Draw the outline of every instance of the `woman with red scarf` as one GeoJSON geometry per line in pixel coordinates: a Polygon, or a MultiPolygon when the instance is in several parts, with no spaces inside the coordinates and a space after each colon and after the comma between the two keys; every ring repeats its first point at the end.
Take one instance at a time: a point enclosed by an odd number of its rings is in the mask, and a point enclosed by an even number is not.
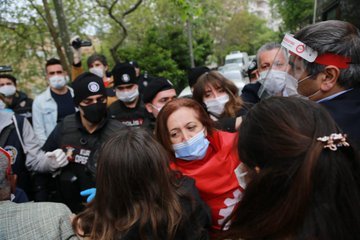
{"type": "Polygon", "coordinates": [[[225,219],[230,215],[241,198],[245,186],[242,182],[243,176],[236,148],[238,134],[219,131],[213,128],[213,123],[206,112],[200,104],[193,100],[183,98],[174,100],[166,104],[158,116],[156,128],[156,135],[159,141],[171,155],[172,159],[171,167],[175,170],[179,171],[184,175],[192,177],[195,181],[201,197],[210,207],[212,215],[212,228],[219,230],[225,219]]]}

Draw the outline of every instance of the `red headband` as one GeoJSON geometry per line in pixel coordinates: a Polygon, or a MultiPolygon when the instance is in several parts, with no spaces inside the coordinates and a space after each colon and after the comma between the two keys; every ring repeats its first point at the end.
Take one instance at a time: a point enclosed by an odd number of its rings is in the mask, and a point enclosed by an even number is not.
{"type": "Polygon", "coordinates": [[[323,65],[333,65],[339,68],[346,69],[344,68],[348,68],[350,63],[351,63],[351,59],[350,57],[346,57],[339,55],[338,55],[331,53],[324,53],[324,54],[317,56],[317,58],[315,60],[316,63],[323,65]]]}
{"type": "MultiPolygon", "coordinates": [[[[324,53],[324,54],[317,56],[317,57],[314,62],[315,62],[322,65],[333,65],[339,68],[344,69],[348,68],[350,63],[351,63],[351,59],[350,57],[346,57],[339,55],[331,53],[324,53]]],[[[301,57],[291,51],[289,51],[290,55],[295,56],[301,58],[301,57]]]]}

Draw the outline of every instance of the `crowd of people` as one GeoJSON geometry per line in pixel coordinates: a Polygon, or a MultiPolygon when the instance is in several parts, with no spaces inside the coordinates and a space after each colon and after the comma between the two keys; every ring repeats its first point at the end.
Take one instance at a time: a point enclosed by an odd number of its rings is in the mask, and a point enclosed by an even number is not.
{"type": "Polygon", "coordinates": [[[0,74],[0,239],[357,239],[360,226],[360,128],[357,122],[360,118],[360,30],[348,22],[332,20],[306,26],[293,35],[286,34],[281,43],[266,42],[259,50],[248,70],[249,82],[240,92],[234,83],[216,70],[201,66],[189,70],[188,78],[192,93],[192,98],[178,98],[172,82],[167,78],[142,74],[136,61],[117,63],[111,70],[104,55],[96,53],[87,58],[88,72],[81,65],[81,47],[73,47],[74,58],[70,83],[68,75],[57,58],[49,59],[45,64],[47,88],[33,100],[17,88],[17,79],[9,74],[0,74]]]}

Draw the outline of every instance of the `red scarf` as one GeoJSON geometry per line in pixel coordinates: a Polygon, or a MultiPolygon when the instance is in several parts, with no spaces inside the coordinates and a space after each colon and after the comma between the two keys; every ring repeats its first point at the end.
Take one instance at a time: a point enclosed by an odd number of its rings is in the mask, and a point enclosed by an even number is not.
{"type": "Polygon", "coordinates": [[[240,164],[237,151],[237,140],[238,134],[225,132],[214,130],[211,136],[206,136],[210,143],[209,147],[205,156],[202,160],[197,160],[189,161],[178,159],[171,163],[171,168],[179,171],[185,175],[193,178],[196,182],[196,186],[199,191],[200,195],[204,202],[210,207],[212,215],[212,227],[216,229],[220,229],[223,222],[231,213],[236,205],[239,201],[244,190],[240,187],[234,171],[240,164]]]}

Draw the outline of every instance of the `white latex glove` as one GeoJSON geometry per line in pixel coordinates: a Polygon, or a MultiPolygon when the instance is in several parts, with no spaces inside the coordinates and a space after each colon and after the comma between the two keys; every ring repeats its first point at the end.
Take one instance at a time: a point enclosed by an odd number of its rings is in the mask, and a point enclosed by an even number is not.
{"type": "Polygon", "coordinates": [[[75,64],[79,64],[77,63],[81,62],[81,47],[77,48],[74,48],[72,44],[74,42],[72,41],[77,41],[77,39],[80,39],[79,36],[77,36],[73,37],[70,41],[70,45],[73,53],[73,63],[75,64]]]}
{"type": "Polygon", "coordinates": [[[69,163],[67,159],[66,155],[62,149],[57,149],[51,152],[46,152],[45,155],[49,164],[51,172],[52,171],[54,171],[59,168],[62,167],[66,166],[69,163]]]}

